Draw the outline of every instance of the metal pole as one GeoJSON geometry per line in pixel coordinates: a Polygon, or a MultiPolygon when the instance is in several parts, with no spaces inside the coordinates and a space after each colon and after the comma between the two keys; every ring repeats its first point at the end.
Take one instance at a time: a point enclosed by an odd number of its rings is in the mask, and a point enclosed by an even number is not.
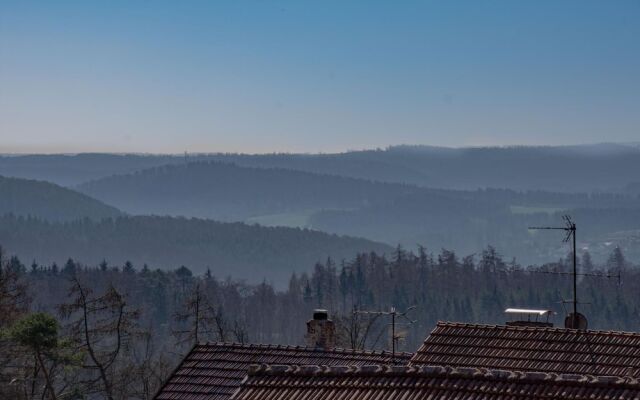
{"type": "Polygon", "coordinates": [[[195,311],[195,345],[199,344],[199,315],[200,301],[200,297],[199,284],[197,284],[196,287],[195,311]]]}
{"type": "Polygon", "coordinates": [[[383,315],[388,316],[386,315],[391,315],[391,327],[392,353],[391,360],[393,364],[395,364],[396,342],[399,338],[396,334],[395,326],[397,317],[403,317],[408,320],[410,325],[416,322],[411,320],[407,318],[407,313],[417,306],[412,306],[408,308],[404,311],[398,314],[396,307],[392,306],[389,311],[360,311],[354,310],[354,314],[383,315]]]}
{"type": "Polygon", "coordinates": [[[392,364],[395,364],[395,350],[396,346],[395,323],[396,312],[395,307],[391,307],[392,323],[392,364]]]}
{"type": "Polygon", "coordinates": [[[572,223],[571,228],[573,239],[573,325],[574,329],[578,329],[577,323],[578,319],[577,314],[577,264],[576,233],[576,227],[575,223],[572,223]]]}
{"type": "MultiPolygon", "coordinates": [[[[578,321],[577,306],[578,302],[577,295],[577,256],[576,233],[576,224],[572,221],[570,216],[566,215],[563,218],[566,223],[565,227],[529,227],[529,229],[552,230],[563,230],[567,232],[567,235],[563,241],[567,242],[572,238],[573,256],[573,270],[571,274],[573,275],[573,314],[571,320],[572,327],[578,330],[578,321]]],[[[563,272],[558,274],[564,274],[563,272]]]]}

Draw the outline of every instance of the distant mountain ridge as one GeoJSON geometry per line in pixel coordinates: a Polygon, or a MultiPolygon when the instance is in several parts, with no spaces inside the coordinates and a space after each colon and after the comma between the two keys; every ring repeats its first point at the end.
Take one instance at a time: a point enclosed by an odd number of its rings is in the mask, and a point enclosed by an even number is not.
{"type": "Polygon", "coordinates": [[[276,168],[243,167],[233,164],[218,162],[197,162],[184,165],[165,165],[125,175],[118,175],[86,183],[76,187],[79,191],[113,205],[131,214],[179,215],[229,221],[240,221],[253,217],[271,214],[299,212],[322,209],[350,209],[364,206],[374,201],[388,201],[398,196],[418,190],[427,190],[401,184],[371,182],[366,180],[276,168]]]}
{"type": "Polygon", "coordinates": [[[41,218],[53,221],[68,221],[83,218],[101,219],[121,216],[122,212],[112,206],[105,204],[86,195],[48,182],[15,178],[0,176],[0,215],[7,214],[13,214],[19,216],[29,216],[41,218]]]}
{"type": "MultiPolygon", "coordinates": [[[[558,213],[580,211],[581,222],[598,221],[606,230],[581,225],[581,240],[596,240],[616,231],[640,229],[639,199],[637,195],[608,193],[586,194],[533,191],[521,192],[505,189],[459,190],[426,188],[413,185],[387,183],[276,168],[245,167],[219,162],[200,162],[183,165],[172,165],[154,168],[130,174],[110,177],[79,186],[83,192],[133,214],[179,215],[230,221],[247,221],[269,226],[290,226],[309,227],[327,232],[367,238],[393,245],[400,244],[410,247],[420,244],[435,248],[455,249],[465,254],[474,253],[491,244],[525,262],[544,262],[551,254],[555,259],[559,242],[553,237],[532,240],[526,226],[548,224],[560,219],[558,213]],[[605,225],[601,215],[611,215],[611,223],[605,225]],[[626,211],[628,218],[621,217],[626,211]]],[[[605,248],[596,255],[607,254],[605,248]]]]}
{"type": "Polygon", "coordinates": [[[183,155],[130,155],[102,154],[8,156],[0,157],[0,175],[48,180],[66,186],[72,186],[118,174],[125,174],[162,165],[204,161],[218,161],[247,167],[288,169],[395,183],[404,183],[430,187],[462,189],[491,188],[509,188],[519,190],[540,190],[569,192],[618,191],[630,183],[638,181],[636,170],[640,170],[640,148],[637,143],[619,144],[604,143],[592,145],[558,146],[523,146],[447,148],[416,145],[393,146],[383,150],[367,150],[328,154],[231,154],[223,153],[183,155]]]}
{"type": "MultiPolygon", "coordinates": [[[[10,250],[24,260],[35,260],[47,264],[55,262],[61,265],[70,257],[90,265],[95,265],[104,258],[118,265],[130,260],[139,266],[146,262],[154,268],[173,269],[185,264],[198,274],[210,267],[213,273],[221,277],[231,276],[256,282],[266,279],[282,287],[292,272],[307,272],[317,261],[324,261],[329,257],[340,260],[362,251],[384,253],[393,250],[390,246],[365,239],[335,235],[311,230],[229,223],[200,219],[144,216],[127,216],[118,209],[86,195],[48,182],[0,176],[0,246],[10,250]]],[[[141,173],[135,175],[145,177],[144,182],[136,181],[135,185],[151,190],[158,183],[141,173]]],[[[219,170],[222,178],[238,168],[224,163],[219,170]]],[[[154,193],[159,198],[166,198],[167,193],[177,192],[180,197],[185,192],[164,186],[166,193],[154,193]]],[[[289,170],[287,176],[296,177],[302,184],[308,174],[289,170]]],[[[161,168],[179,171],[190,166],[179,165],[161,168]]],[[[353,186],[349,179],[338,178],[344,180],[343,187],[353,186]]],[[[283,172],[260,170],[268,175],[283,172]]],[[[268,186],[274,183],[263,179],[268,186]]],[[[208,167],[203,163],[194,167],[208,167]]],[[[243,172],[254,173],[250,168],[243,172]]],[[[187,208],[191,197],[187,196],[187,208]]],[[[255,204],[265,201],[264,197],[255,204]]]]}
{"type": "Polygon", "coordinates": [[[141,216],[132,217],[128,216],[94,221],[87,219],[61,223],[53,223],[37,219],[3,215],[0,219],[0,244],[24,260],[36,260],[43,265],[56,262],[61,266],[70,256],[79,262],[95,266],[104,258],[112,265],[121,265],[128,260],[140,269],[145,262],[152,268],[174,269],[184,264],[197,274],[205,273],[208,266],[217,277],[231,277],[257,283],[264,279],[283,287],[293,272],[301,273],[306,272],[317,262],[324,261],[329,257],[338,260],[352,257],[355,253],[375,251],[380,254],[392,252],[392,247],[364,239],[329,234],[317,231],[287,228],[271,228],[239,223],[224,223],[199,219],[141,216]]]}
{"type": "Polygon", "coordinates": [[[306,227],[414,248],[418,243],[434,249],[447,248],[466,254],[475,253],[491,243],[507,256],[516,256],[520,261],[540,263],[562,257],[566,250],[554,235],[534,235],[527,231],[526,226],[557,223],[562,213],[572,213],[579,223],[581,248],[593,250],[594,258],[606,257],[612,245],[624,247],[625,254],[640,258],[640,215],[639,194],[640,148],[635,144],[602,144],[586,146],[572,146],[444,148],[424,146],[396,146],[381,150],[358,151],[335,154],[211,154],[176,156],[86,154],[75,156],[0,157],[0,170],[11,167],[23,174],[45,174],[72,182],[87,176],[99,177],[74,187],[91,196],[131,214],[150,214],[208,218],[226,221],[241,221],[269,226],[306,227]]]}
{"type": "Polygon", "coordinates": [[[0,175],[29,179],[34,179],[48,181],[63,186],[73,186],[87,181],[117,174],[121,174],[161,165],[183,162],[184,158],[168,155],[110,154],[106,153],[81,153],[83,154],[19,155],[10,155],[0,156],[0,175]]]}

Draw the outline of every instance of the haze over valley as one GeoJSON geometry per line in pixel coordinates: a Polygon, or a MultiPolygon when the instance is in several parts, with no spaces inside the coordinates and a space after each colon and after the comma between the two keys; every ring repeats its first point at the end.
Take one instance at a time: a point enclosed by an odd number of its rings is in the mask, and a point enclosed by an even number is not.
{"type": "Polygon", "coordinates": [[[475,254],[492,245],[504,256],[525,264],[540,264],[564,257],[569,250],[558,235],[543,235],[526,229],[530,226],[556,224],[565,213],[579,220],[579,246],[598,262],[604,262],[616,246],[631,260],[640,258],[640,208],[637,172],[640,168],[640,148],[635,145],[604,144],[562,147],[440,148],[421,146],[401,146],[380,150],[324,154],[278,154],[114,155],[106,154],[1,156],[0,161],[0,183],[5,195],[0,202],[0,212],[5,215],[0,241],[22,258],[62,264],[70,257],[91,265],[105,259],[121,265],[126,260],[168,269],[184,263],[200,274],[208,269],[217,276],[232,276],[256,282],[266,279],[283,286],[291,272],[305,273],[313,263],[331,257],[338,261],[354,253],[371,251],[386,254],[399,245],[411,251],[421,246],[438,253],[443,247],[462,255],[475,254]],[[300,255],[284,260],[283,250],[295,252],[300,255]],[[229,239],[229,245],[220,244],[214,237],[229,239]]]}
{"type": "Polygon", "coordinates": [[[561,398],[640,399],[640,15],[639,0],[597,1],[290,1],[55,1],[1,0],[0,5],[0,400],[347,400],[561,398]]]}

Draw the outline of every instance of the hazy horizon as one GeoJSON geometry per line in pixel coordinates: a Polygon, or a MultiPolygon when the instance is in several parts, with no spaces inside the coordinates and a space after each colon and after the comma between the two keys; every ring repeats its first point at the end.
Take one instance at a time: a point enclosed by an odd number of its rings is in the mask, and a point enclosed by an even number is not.
{"type": "Polygon", "coordinates": [[[0,153],[146,152],[331,152],[412,143],[442,146],[547,145],[637,140],[640,123],[640,24],[640,3],[631,1],[604,3],[596,1],[460,3],[308,2],[112,2],[106,3],[5,1],[0,6],[0,153]]]}
{"type": "Polygon", "coordinates": [[[385,146],[365,148],[356,148],[338,149],[334,151],[266,151],[262,152],[240,151],[218,151],[214,150],[210,151],[205,150],[195,151],[172,151],[162,152],[140,151],[108,151],[104,150],[74,151],[32,152],[26,151],[22,152],[18,151],[7,151],[0,145],[0,156],[50,155],[70,155],[95,154],[128,155],[171,156],[198,155],[227,154],[262,155],[279,154],[313,155],[326,154],[341,154],[353,152],[382,151],[400,147],[418,147],[455,150],[491,148],[491,149],[526,148],[582,147],[612,146],[631,147],[640,147],[640,141],[624,142],[604,142],[580,143],[572,143],[555,145],[547,144],[537,144],[533,145],[523,144],[470,145],[458,146],[442,146],[438,145],[405,143],[392,144],[385,146]]]}

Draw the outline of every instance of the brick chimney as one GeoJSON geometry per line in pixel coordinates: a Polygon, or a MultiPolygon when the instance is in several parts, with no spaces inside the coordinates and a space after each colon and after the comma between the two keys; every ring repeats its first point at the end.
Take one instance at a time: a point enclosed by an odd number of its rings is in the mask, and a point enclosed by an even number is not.
{"type": "Polygon", "coordinates": [[[305,336],[307,342],[307,346],[316,348],[327,349],[335,348],[335,326],[333,321],[328,319],[328,311],[323,309],[316,309],[313,314],[313,318],[307,322],[307,333],[305,336]]]}

